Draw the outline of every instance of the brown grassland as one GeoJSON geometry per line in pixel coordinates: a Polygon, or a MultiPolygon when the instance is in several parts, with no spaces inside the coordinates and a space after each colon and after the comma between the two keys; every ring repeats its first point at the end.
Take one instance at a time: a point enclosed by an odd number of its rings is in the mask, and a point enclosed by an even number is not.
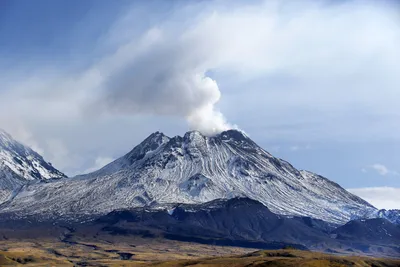
{"type": "Polygon", "coordinates": [[[250,249],[231,247],[226,247],[179,242],[160,239],[143,239],[139,238],[134,241],[126,242],[122,238],[121,242],[89,242],[77,241],[71,244],[54,240],[33,240],[29,241],[13,240],[6,240],[0,241],[0,266],[161,266],[169,267],[178,266],[191,266],[195,267],[216,266],[236,267],[253,266],[305,266],[316,267],[330,266],[334,267],[355,266],[395,267],[400,265],[400,260],[371,258],[356,256],[339,256],[307,251],[293,250],[257,251],[250,249]]]}

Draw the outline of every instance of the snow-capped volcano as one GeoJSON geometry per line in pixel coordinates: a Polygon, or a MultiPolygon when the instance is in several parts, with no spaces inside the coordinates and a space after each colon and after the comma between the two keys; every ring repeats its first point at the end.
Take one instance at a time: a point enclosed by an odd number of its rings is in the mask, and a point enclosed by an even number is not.
{"type": "Polygon", "coordinates": [[[11,135],[0,129],[0,169],[4,170],[4,166],[7,166],[9,170],[10,170],[22,178],[28,180],[42,180],[56,178],[61,178],[66,177],[65,175],[56,169],[49,163],[44,160],[42,156],[41,156],[30,148],[21,144],[12,138],[11,135]]]}
{"type": "Polygon", "coordinates": [[[154,133],[127,154],[97,171],[83,176],[46,183],[27,185],[2,211],[23,214],[46,214],[50,216],[69,216],[103,214],[113,210],[165,203],[201,203],[221,198],[246,197],[259,201],[268,207],[274,214],[307,216],[335,223],[345,223],[353,216],[360,216],[376,211],[369,203],[350,193],[332,181],[311,172],[297,170],[287,162],[272,156],[240,131],[230,130],[212,137],[207,137],[196,131],[188,132],[184,136],[168,137],[159,132],[154,133]]]}

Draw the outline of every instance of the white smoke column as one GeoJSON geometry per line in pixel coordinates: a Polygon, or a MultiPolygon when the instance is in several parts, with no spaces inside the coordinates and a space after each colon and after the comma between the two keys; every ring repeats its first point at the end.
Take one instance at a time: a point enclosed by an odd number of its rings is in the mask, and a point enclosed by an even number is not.
{"type": "Polygon", "coordinates": [[[173,34],[156,29],[152,29],[143,37],[141,42],[135,42],[127,45],[106,62],[100,72],[107,73],[107,78],[102,82],[103,86],[100,102],[96,102],[96,106],[111,112],[136,115],[141,114],[151,114],[180,117],[186,119],[191,130],[197,130],[206,135],[212,136],[232,127],[227,123],[222,113],[215,109],[215,106],[221,98],[221,93],[216,81],[205,75],[206,71],[212,68],[205,63],[206,55],[196,51],[196,40],[184,38],[177,34],[173,34]],[[125,55],[122,61],[119,54],[125,55]],[[118,66],[111,69],[107,66],[118,66]]]}
{"type": "MultiPolygon", "coordinates": [[[[103,110],[131,115],[150,114],[181,117],[187,120],[191,129],[211,135],[230,128],[223,115],[215,108],[222,94],[216,82],[206,76],[208,72],[217,70],[243,80],[283,73],[285,76],[320,82],[330,76],[334,77],[358,72],[362,63],[369,67],[369,63],[379,59],[386,64],[396,64],[394,60],[398,54],[396,45],[399,39],[398,26],[393,19],[399,16],[392,11],[388,12],[387,7],[360,5],[355,2],[335,5],[329,2],[301,1],[289,4],[285,1],[266,1],[259,5],[244,5],[228,10],[224,5],[220,10],[206,12],[198,17],[189,15],[182,9],[182,17],[174,13],[170,19],[149,30],[145,34],[135,36],[92,73],[96,74],[105,79],[97,83],[103,90],[100,101],[95,104],[103,110]],[[378,57],[387,42],[388,51],[395,51],[378,57]],[[371,38],[371,28],[377,37],[371,38]]],[[[288,95],[288,100],[295,101],[296,106],[299,100],[288,95]]],[[[324,89],[316,92],[326,99],[324,89]]],[[[389,70],[389,74],[395,76],[396,69],[389,70]]],[[[336,90],[330,94],[336,95],[336,90]]]]}
{"type": "Polygon", "coordinates": [[[198,88],[210,92],[208,100],[205,104],[195,109],[190,111],[186,117],[188,122],[191,129],[199,131],[206,135],[212,136],[233,127],[227,123],[225,118],[221,112],[215,110],[215,105],[220,99],[221,95],[220,91],[216,82],[210,78],[199,75],[195,75],[195,81],[198,88]]]}

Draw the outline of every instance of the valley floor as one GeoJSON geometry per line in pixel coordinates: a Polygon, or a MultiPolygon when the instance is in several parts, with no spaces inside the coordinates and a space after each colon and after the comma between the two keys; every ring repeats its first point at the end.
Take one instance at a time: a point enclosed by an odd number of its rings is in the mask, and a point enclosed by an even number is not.
{"type": "Polygon", "coordinates": [[[160,239],[137,238],[128,242],[122,238],[117,242],[93,240],[89,238],[85,241],[75,240],[70,243],[50,239],[17,240],[6,240],[0,241],[0,266],[123,266],[191,266],[195,267],[206,266],[224,266],[228,267],[261,266],[331,266],[337,267],[346,266],[363,266],[390,267],[400,266],[400,260],[388,259],[382,259],[354,256],[337,256],[314,252],[287,249],[283,250],[258,251],[244,248],[206,245],[160,239]]]}
{"type": "MultiPolygon", "coordinates": [[[[129,239],[129,243],[124,241],[122,236],[119,243],[107,241],[82,241],[76,240],[70,243],[63,242],[52,239],[32,240],[27,241],[13,240],[0,241],[0,266],[17,266],[22,263],[25,266],[144,266],[166,261],[193,260],[206,257],[222,257],[232,255],[238,255],[254,251],[254,249],[248,249],[244,248],[215,246],[173,241],[161,239],[135,238],[135,240],[129,239]]],[[[174,264],[170,266],[182,266],[174,264]]]]}

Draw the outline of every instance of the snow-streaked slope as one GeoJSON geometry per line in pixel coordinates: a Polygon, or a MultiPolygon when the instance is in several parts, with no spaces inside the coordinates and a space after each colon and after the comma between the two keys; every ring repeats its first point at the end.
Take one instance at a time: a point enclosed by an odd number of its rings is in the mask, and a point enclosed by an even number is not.
{"type": "Polygon", "coordinates": [[[57,170],[48,163],[38,154],[28,147],[21,144],[15,140],[8,134],[0,129],[0,204],[3,206],[14,198],[18,193],[22,191],[23,187],[28,184],[46,180],[53,178],[59,178],[66,176],[57,170]]]}
{"type": "Polygon", "coordinates": [[[1,162],[0,163],[0,204],[10,200],[11,199],[18,193],[27,182],[26,179],[23,178],[14,173],[8,166],[1,162]]]}
{"type": "Polygon", "coordinates": [[[382,210],[375,210],[366,214],[365,214],[362,216],[353,216],[352,219],[356,220],[365,219],[369,219],[380,218],[385,219],[394,224],[399,225],[400,225],[400,210],[396,209],[392,210],[380,209],[382,210]]]}
{"type": "Polygon", "coordinates": [[[216,199],[243,196],[260,201],[276,214],[308,216],[336,223],[345,223],[353,216],[372,212],[377,210],[368,203],[325,178],[307,171],[299,171],[285,161],[274,157],[256,144],[240,131],[230,130],[213,137],[207,137],[195,131],[186,133],[183,137],[178,136],[170,138],[159,132],[154,133],[125,156],[90,174],[62,180],[26,186],[2,211],[16,213],[21,215],[38,214],[50,216],[73,216],[103,214],[118,209],[135,207],[158,203],[202,203],[216,199]]]}
{"type": "Polygon", "coordinates": [[[3,169],[2,171],[5,172],[4,166],[7,166],[7,172],[11,171],[15,174],[21,178],[28,180],[43,180],[55,178],[61,178],[66,177],[64,174],[57,170],[49,163],[44,160],[42,156],[41,156],[30,148],[21,144],[15,140],[7,133],[0,129],[0,170],[3,169]]]}

